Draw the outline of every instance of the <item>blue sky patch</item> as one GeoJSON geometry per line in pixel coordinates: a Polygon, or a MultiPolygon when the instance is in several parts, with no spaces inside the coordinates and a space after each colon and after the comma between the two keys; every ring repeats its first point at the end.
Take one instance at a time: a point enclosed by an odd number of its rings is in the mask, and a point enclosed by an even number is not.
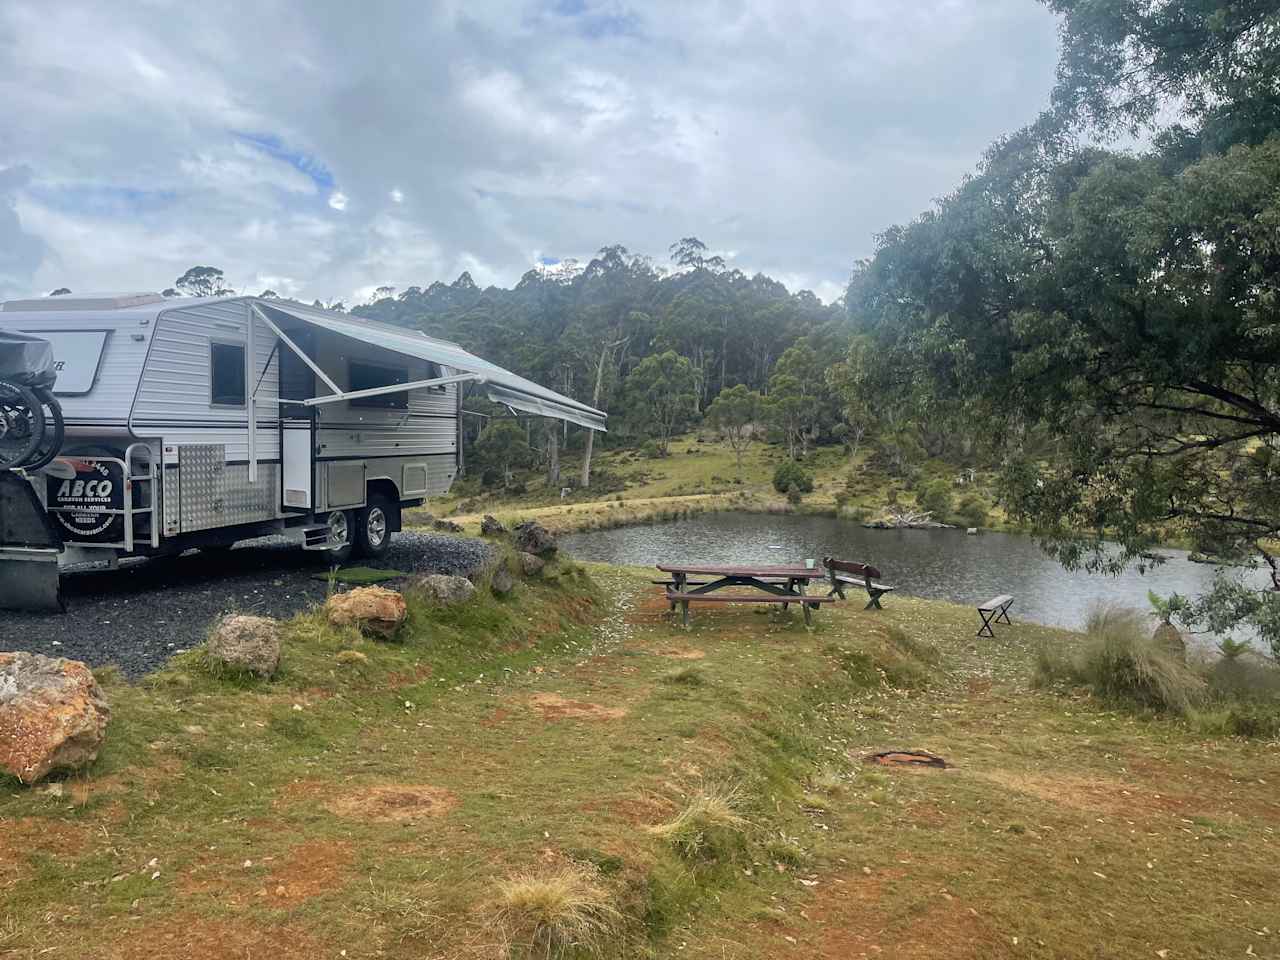
{"type": "Polygon", "coordinates": [[[147,190],[131,187],[121,187],[103,184],[79,183],[58,186],[34,184],[28,188],[27,193],[47,208],[61,212],[109,218],[133,217],[162,210],[170,206],[179,196],[174,190],[147,190]]]}
{"type": "Polygon", "coordinates": [[[288,148],[277,136],[270,134],[232,131],[235,137],[272,157],[288,164],[311,179],[320,191],[328,192],[335,187],[336,182],[332,174],[323,163],[316,158],[304,153],[288,148]]]}

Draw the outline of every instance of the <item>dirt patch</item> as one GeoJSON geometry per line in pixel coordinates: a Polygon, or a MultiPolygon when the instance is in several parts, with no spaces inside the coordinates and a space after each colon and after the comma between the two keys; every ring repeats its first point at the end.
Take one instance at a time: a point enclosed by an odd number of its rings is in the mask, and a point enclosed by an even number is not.
{"type": "Polygon", "coordinates": [[[602,812],[615,816],[633,826],[650,826],[669,818],[675,807],[673,803],[659,796],[641,796],[589,801],[580,807],[586,813],[598,813],[602,812]]]}
{"type": "Polygon", "coordinates": [[[427,785],[393,784],[365,788],[334,799],[324,805],[328,811],[344,818],[369,822],[391,822],[412,821],[443,816],[457,806],[458,800],[455,795],[445,789],[427,785]]]}
{"type": "Polygon", "coordinates": [[[672,648],[658,651],[661,656],[682,660],[698,660],[703,659],[706,655],[703,650],[691,648],[686,649],[672,648]]]}
{"type": "Polygon", "coordinates": [[[1044,801],[1087,813],[1105,812],[1136,819],[1149,817],[1157,813],[1186,815],[1187,801],[1184,796],[1169,794],[1136,784],[1112,779],[1065,776],[1053,777],[999,769],[973,772],[980,778],[1044,801]]]}
{"type": "Polygon", "coordinates": [[[389,675],[386,682],[388,689],[397,691],[407,687],[416,685],[431,677],[433,672],[432,666],[428,664],[420,664],[408,671],[394,672],[389,675]]]}
{"type": "Polygon", "coordinates": [[[178,915],[156,923],[130,926],[127,933],[109,948],[105,956],[109,960],[153,960],[157,957],[180,957],[186,960],[221,960],[228,957],[267,958],[274,960],[290,960],[334,955],[336,951],[328,949],[312,935],[296,925],[257,926],[241,918],[233,922],[218,921],[189,915],[178,915]]]}
{"type": "Polygon", "coordinates": [[[81,825],[75,825],[44,817],[26,817],[13,820],[0,819],[0,877],[15,869],[27,853],[40,853],[60,858],[69,857],[85,851],[89,838],[89,830],[81,825]]]}
{"type": "Polygon", "coordinates": [[[588,702],[571,700],[554,693],[542,693],[532,695],[528,702],[546,720],[570,719],[617,720],[627,715],[627,709],[622,707],[606,707],[588,702]]]}
{"type": "Polygon", "coordinates": [[[344,842],[315,840],[303,843],[291,849],[283,862],[266,880],[266,891],[271,904],[294,905],[319,895],[340,888],[344,882],[344,871],[352,861],[351,844],[344,842]]]}

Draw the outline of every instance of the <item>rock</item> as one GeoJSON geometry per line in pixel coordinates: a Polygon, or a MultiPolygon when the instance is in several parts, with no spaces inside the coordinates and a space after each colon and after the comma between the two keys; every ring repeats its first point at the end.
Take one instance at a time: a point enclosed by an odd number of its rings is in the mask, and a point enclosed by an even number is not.
{"type": "Polygon", "coordinates": [[[472,582],[465,577],[434,574],[429,574],[418,579],[415,585],[430,597],[439,606],[450,606],[465,602],[474,595],[475,588],[472,582]]]}
{"type": "Polygon", "coordinates": [[[1153,634],[1153,641],[1180,660],[1185,661],[1186,657],[1186,646],[1185,641],[1178,629],[1170,623],[1163,622],[1157,626],[1153,634]]]}
{"type": "Polygon", "coordinates": [[[445,519],[437,519],[432,525],[435,530],[444,532],[457,533],[463,532],[463,527],[455,522],[445,519]]]}
{"type": "Polygon", "coordinates": [[[20,652],[0,654],[0,770],[12,775],[24,783],[36,783],[54,770],[79,770],[96,758],[103,741],[110,714],[109,706],[89,667],[83,662],[20,652]]]}
{"type": "Polygon", "coordinates": [[[379,586],[367,586],[332,595],[325,604],[326,616],[330,623],[339,626],[354,625],[362,632],[384,639],[392,638],[406,619],[407,609],[403,597],[397,592],[379,586]]]}
{"type": "Polygon", "coordinates": [[[245,671],[261,677],[271,677],[278,669],[281,652],[281,636],[279,622],[270,618],[247,615],[229,615],[222,618],[213,629],[206,646],[207,656],[216,663],[234,670],[245,671]]]}
{"type": "Polygon", "coordinates": [[[965,530],[967,535],[973,536],[978,534],[978,527],[970,527],[965,530]]]}
{"type": "Polygon", "coordinates": [[[518,555],[521,564],[522,572],[525,577],[532,577],[540,574],[545,566],[546,561],[531,553],[523,552],[518,555]]]}
{"type": "Polygon", "coordinates": [[[483,536],[497,536],[507,534],[507,529],[499,520],[491,515],[486,514],[482,519],[480,531],[483,536]]]}
{"type": "Polygon", "coordinates": [[[526,521],[516,525],[514,542],[517,550],[545,558],[557,550],[557,545],[553,536],[541,525],[535,521],[526,521]]]}
{"type": "Polygon", "coordinates": [[[490,582],[491,589],[495,595],[506,596],[512,593],[515,587],[515,580],[506,565],[502,564],[495,567],[492,571],[490,582]]]}

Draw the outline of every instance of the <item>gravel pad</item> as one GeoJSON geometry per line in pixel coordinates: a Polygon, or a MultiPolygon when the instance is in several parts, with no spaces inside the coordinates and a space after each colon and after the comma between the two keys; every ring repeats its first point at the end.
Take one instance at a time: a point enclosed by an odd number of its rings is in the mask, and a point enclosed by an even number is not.
{"type": "MultiPolygon", "coordinates": [[[[22,650],[82,660],[93,666],[114,663],[132,678],[160,667],[169,656],[203,642],[213,621],[228,611],[286,618],[324,599],[328,584],[311,578],[326,567],[324,556],[275,537],[247,542],[230,551],[204,553],[195,551],[179,557],[128,563],[113,571],[101,570],[63,575],[62,589],[68,612],[61,614],[0,611],[0,651],[22,650]]],[[[362,565],[420,573],[464,574],[481,567],[491,550],[482,540],[405,532],[395,535],[388,553],[378,561],[355,560],[362,565]]]]}

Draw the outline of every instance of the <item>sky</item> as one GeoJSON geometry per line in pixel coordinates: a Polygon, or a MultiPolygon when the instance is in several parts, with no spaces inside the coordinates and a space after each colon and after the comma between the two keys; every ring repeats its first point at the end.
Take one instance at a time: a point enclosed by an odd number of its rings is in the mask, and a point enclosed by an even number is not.
{"type": "Polygon", "coordinates": [[[876,233],[916,216],[973,169],[990,141],[1031,121],[1047,102],[1057,55],[1055,20],[1036,0],[742,0],[736,3],[603,0],[380,0],[362,4],[325,0],[192,3],[5,0],[0,6],[0,300],[68,287],[76,291],[162,290],[195,263],[221,267],[236,291],[360,303],[378,286],[422,286],[469,271],[477,284],[511,286],[533,265],[589,256],[615,242],[664,262],[671,242],[692,234],[748,274],[760,271],[831,301],[842,293],[854,261],[874,253],[876,233]]]}

